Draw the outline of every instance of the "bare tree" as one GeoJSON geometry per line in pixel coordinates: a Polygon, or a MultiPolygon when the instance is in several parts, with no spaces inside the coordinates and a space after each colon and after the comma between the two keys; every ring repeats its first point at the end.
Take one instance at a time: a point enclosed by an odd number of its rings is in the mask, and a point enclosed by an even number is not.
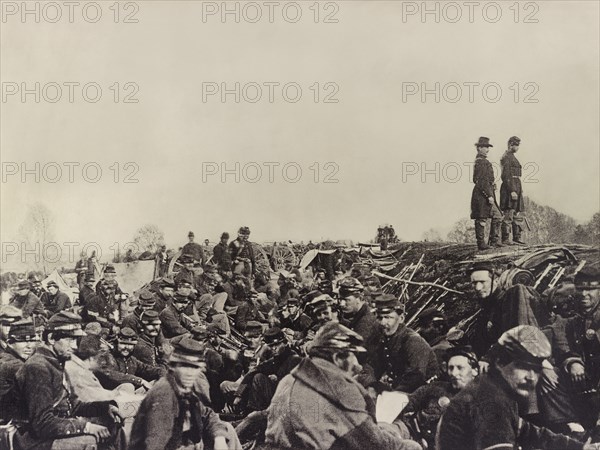
{"type": "Polygon", "coordinates": [[[28,209],[23,223],[19,229],[19,235],[22,240],[21,245],[25,247],[26,252],[21,252],[22,256],[32,255],[23,261],[28,265],[34,265],[36,270],[43,268],[45,273],[45,257],[51,258],[56,255],[50,255],[54,246],[48,245],[55,239],[55,220],[52,211],[41,202],[37,202],[28,206],[28,209]]]}
{"type": "Polygon", "coordinates": [[[151,224],[147,224],[137,230],[134,239],[134,243],[139,253],[148,252],[155,253],[164,243],[164,233],[155,225],[151,224]]]}
{"type": "Polygon", "coordinates": [[[462,243],[467,243],[474,242],[475,237],[474,230],[474,225],[473,220],[467,218],[463,218],[456,222],[451,231],[448,233],[447,240],[451,242],[462,243]]]}

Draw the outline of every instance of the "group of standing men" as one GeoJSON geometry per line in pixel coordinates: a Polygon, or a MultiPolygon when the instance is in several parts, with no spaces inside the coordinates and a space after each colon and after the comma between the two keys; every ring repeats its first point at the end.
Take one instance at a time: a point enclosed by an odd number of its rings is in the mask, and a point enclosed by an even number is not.
{"type": "Polygon", "coordinates": [[[480,137],[476,144],[477,154],[474,167],[473,180],[475,184],[471,198],[471,217],[475,222],[475,231],[478,249],[485,250],[491,247],[502,247],[506,245],[524,245],[521,236],[524,218],[521,214],[524,210],[523,192],[521,183],[522,167],[515,155],[519,149],[521,141],[519,137],[513,136],[508,141],[508,147],[501,159],[501,172],[500,205],[496,199],[496,188],[495,177],[492,165],[487,158],[489,151],[493,147],[488,137],[480,137]],[[485,232],[486,222],[491,219],[491,223],[488,242],[485,238],[485,232]]]}

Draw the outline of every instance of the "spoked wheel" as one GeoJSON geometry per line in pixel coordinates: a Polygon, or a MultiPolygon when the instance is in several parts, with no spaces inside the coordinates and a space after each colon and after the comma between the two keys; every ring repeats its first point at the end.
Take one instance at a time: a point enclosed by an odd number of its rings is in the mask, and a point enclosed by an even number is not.
{"type": "Polygon", "coordinates": [[[285,246],[274,246],[271,255],[271,261],[272,267],[274,271],[278,271],[283,270],[290,271],[295,268],[298,263],[298,260],[294,252],[289,247],[285,246]]]}
{"type": "Polygon", "coordinates": [[[264,249],[258,244],[253,242],[251,243],[254,253],[256,268],[257,273],[261,273],[268,277],[270,276],[270,271],[271,269],[268,256],[264,249]]]}

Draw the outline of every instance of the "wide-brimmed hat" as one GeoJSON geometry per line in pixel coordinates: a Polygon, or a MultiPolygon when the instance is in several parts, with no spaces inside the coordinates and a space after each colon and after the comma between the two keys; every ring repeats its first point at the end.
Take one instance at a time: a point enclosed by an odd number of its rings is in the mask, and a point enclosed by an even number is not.
{"type": "Polygon", "coordinates": [[[493,145],[489,143],[489,138],[485,137],[480,137],[477,143],[473,144],[477,147],[493,147],[493,145]]]}

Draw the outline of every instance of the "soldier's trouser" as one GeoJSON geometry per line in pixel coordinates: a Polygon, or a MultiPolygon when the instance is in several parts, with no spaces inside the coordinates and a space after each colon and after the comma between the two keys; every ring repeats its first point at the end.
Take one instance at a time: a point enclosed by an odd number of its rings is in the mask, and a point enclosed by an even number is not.
{"type": "Polygon", "coordinates": [[[513,240],[520,240],[522,228],[522,225],[524,220],[522,216],[518,212],[513,209],[509,209],[504,211],[502,222],[502,242],[509,241],[511,230],[513,235],[513,240]]]}
{"type": "Polygon", "coordinates": [[[57,439],[53,441],[52,445],[51,450],[95,450],[99,448],[97,444],[94,436],[90,435],[84,435],[67,438],[57,439]]]}
{"type": "Polygon", "coordinates": [[[277,383],[273,381],[266,375],[258,372],[253,378],[250,387],[248,398],[248,409],[252,411],[260,411],[268,408],[276,389],[277,383]]]}
{"type": "Polygon", "coordinates": [[[582,405],[576,394],[571,388],[571,382],[568,375],[565,371],[553,368],[558,378],[558,383],[556,387],[550,382],[546,376],[540,377],[538,391],[540,410],[545,426],[551,429],[557,430],[559,426],[572,422],[577,422],[581,423],[582,415],[581,417],[582,405]]]}

